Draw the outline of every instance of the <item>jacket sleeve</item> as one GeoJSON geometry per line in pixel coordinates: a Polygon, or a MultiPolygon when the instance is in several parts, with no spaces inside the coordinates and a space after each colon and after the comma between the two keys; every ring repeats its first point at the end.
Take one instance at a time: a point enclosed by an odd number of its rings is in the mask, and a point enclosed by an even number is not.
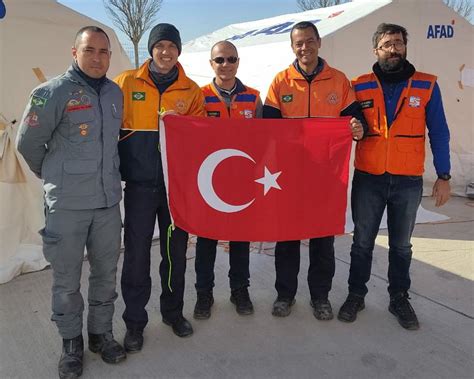
{"type": "Polygon", "coordinates": [[[62,112],[55,98],[54,93],[44,88],[40,88],[34,90],[31,94],[20,124],[16,142],[17,148],[27,163],[30,168],[37,176],[41,178],[41,171],[43,162],[48,150],[48,144],[51,139],[54,132],[62,117],[62,112]]]}
{"type": "Polygon", "coordinates": [[[280,107],[279,96],[279,84],[276,77],[272,82],[268,91],[263,108],[263,118],[282,118],[280,107]]]}
{"type": "Polygon", "coordinates": [[[193,89],[193,96],[191,105],[188,112],[188,115],[193,116],[205,116],[205,109],[204,105],[205,101],[204,96],[201,89],[196,85],[193,89]]]}
{"type": "Polygon", "coordinates": [[[363,135],[362,137],[363,139],[368,131],[368,125],[364,116],[361,105],[356,99],[354,91],[349,80],[346,80],[344,90],[344,94],[343,105],[344,107],[340,113],[340,116],[351,116],[357,119],[361,122],[363,129],[363,135]]]}
{"type": "Polygon", "coordinates": [[[438,84],[436,81],[431,95],[431,97],[426,107],[426,122],[430,144],[433,156],[433,161],[437,174],[443,174],[450,173],[450,152],[449,148],[450,134],[445,115],[440,89],[438,84]]]}

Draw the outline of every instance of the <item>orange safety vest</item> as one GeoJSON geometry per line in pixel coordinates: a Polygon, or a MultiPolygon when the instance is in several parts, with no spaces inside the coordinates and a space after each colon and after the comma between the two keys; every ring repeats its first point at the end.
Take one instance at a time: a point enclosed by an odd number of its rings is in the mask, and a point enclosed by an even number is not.
{"type": "Polygon", "coordinates": [[[121,87],[124,97],[124,109],[122,130],[139,131],[152,131],[156,132],[158,128],[159,115],[168,110],[172,110],[179,114],[197,116],[204,116],[203,107],[203,97],[199,87],[194,81],[187,77],[180,63],[176,64],[178,68],[178,79],[161,95],[150,77],[148,67],[150,60],[147,60],[140,68],[133,70],[129,70],[122,73],[113,80],[121,87]]]}
{"type": "Polygon", "coordinates": [[[355,101],[355,95],[346,76],[341,72],[331,67],[325,62],[323,69],[310,83],[297,70],[292,64],[286,69],[276,75],[269,89],[265,104],[274,108],[279,109],[283,118],[333,117],[339,117],[342,110],[344,109],[355,101]]]}
{"type": "Polygon", "coordinates": [[[425,111],[426,106],[429,101],[436,80],[436,76],[416,71],[409,80],[407,85],[403,90],[398,102],[393,122],[389,128],[387,121],[383,91],[380,83],[374,73],[362,75],[352,81],[356,96],[362,107],[369,129],[364,139],[358,142],[356,147],[355,164],[356,169],[376,175],[382,174],[386,172],[397,175],[422,175],[424,171],[425,149],[425,130],[426,126],[425,111]]]}
{"type": "Polygon", "coordinates": [[[259,91],[250,87],[245,86],[246,90],[234,95],[231,100],[230,109],[228,109],[226,103],[221,97],[214,85],[211,83],[201,88],[205,99],[205,110],[208,117],[233,118],[256,118],[256,109],[259,96],[259,91]]]}

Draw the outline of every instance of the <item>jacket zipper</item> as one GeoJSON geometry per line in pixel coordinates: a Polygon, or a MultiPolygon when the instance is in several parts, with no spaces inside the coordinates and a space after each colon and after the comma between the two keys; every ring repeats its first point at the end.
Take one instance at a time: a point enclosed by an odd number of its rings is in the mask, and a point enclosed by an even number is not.
{"type": "MultiPolygon", "coordinates": [[[[158,147],[157,145],[158,154],[161,154],[160,142],[159,133],[159,124],[161,116],[160,111],[161,113],[161,101],[162,97],[161,94],[159,94],[158,115],[157,132],[158,130],[158,147]]],[[[155,166],[155,187],[158,187],[158,183],[159,169],[160,171],[159,165],[160,167],[159,161],[161,161],[161,159],[159,160],[157,159],[155,166]]]]}

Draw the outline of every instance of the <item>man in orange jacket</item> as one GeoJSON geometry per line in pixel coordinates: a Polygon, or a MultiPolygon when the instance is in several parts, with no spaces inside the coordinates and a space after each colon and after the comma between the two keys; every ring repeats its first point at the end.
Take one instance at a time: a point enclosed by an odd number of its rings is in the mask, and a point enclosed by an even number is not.
{"type": "MultiPolygon", "coordinates": [[[[239,63],[238,53],[235,45],[228,41],[221,41],[212,46],[210,64],[215,73],[213,82],[201,88],[205,98],[205,109],[208,117],[218,117],[222,119],[233,118],[260,118],[262,113],[262,105],[258,91],[243,84],[236,76],[239,63]]],[[[197,300],[194,310],[194,319],[208,319],[211,314],[211,307],[214,301],[213,295],[214,279],[214,267],[216,255],[216,249],[218,241],[198,236],[196,247],[196,257],[195,261],[197,300]]],[[[229,276],[231,291],[230,301],[235,304],[237,313],[241,315],[248,315],[253,313],[254,309],[248,291],[250,274],[249,269],[249,242],[237,241],[229,241],[229,261],[230,265],[229,276]]],[[[223,128],[226,120],[222,120],[223,128]]]]}
{"type": "MultiPolygon", "coordinates": [[[[354,140],[362,139],[366,126],[360,106],[356,100],[349,81],[343,73],[329,66],[326,61],[318,56],[321,40],[317,29],[312,22],[300,22],[293,26],[290,34],[292,49],[296,57],[295,61],[285,70],[277,74],[270,87],[263,110],[263,118],[299,118],[353,116],[349,123],[354,140]]],[[[332,308],[328,298],[335,270],[334,243],[334,235],[320,238],[311,238],[309,246],[310,265],[308,273],[308,280],[314,316],[319,320],[329,320],[333,318],[332,308]]],[[[288,316],[294,303],[298,283],[297,279],[300,263],[300,241],[285,241],[276,243],[275,256],[276,278],[275,286],[278,296],[273,305],[272,315],[280,317],[288,316]]]]}
{"type": "Polygon", "coordinates": [[[408,300],[408,292],[411,283],[409,272],[412,253],[410,241],[422,195],[425,152],[425,136],[427,127],[438,179],[432,188],[437,207],[442,205],[450,198],[450,183],[449,131],[445,116],[439,87],[435,76],[417,71],[407,59],[407,32],[404,27],[392,24],[380,24],[373,36],[373,51],[378,60],[373,66],[373,72],[352,80],[356,95],[362,106],[369,128],[366,138],[357,144],[352,189],[352,214],[355,227],[351,255],[349,282],[349,295],[339,311],[338,319],[345,322],[354,322],[358,312],[365,307],[364,298],[368,291],[366,284],[370,278],[373,249],[383,213],[386,207],[389,241],[388,291],[390,296],[389,311],[396,316],[401,326],[410,330],[418,330],[419,324],[416,314],[408,300]]]}
{"type": "Polygon", "coordinates": [[[125,251],[121,281],[122,293],[126,307],[123,316],[127,329],[124,344],[125,349],[130,353],[140,351],[143,344],[143,331],[148,321],[148,316],[145,307],[149,301],[151,290],[150,263],[150,250],[156,219],[158,219],[160,234],[160,251],[162,258],[160,269],[162,293],[160,297],[160,309],[164,323],[173,327],[174,333],[180,337],[190,336],[193,332],[191,324],[182,315],[186,263],[187,233],[179,228],[175,228],[168,237],[171,221],[167,201],[159,144],[159,119],[164,112],[173,111],[178,114],[204,116],[204,100],[200,88],[187,77],[177,58],[181,52],[181,40],[178,30],[171,24],[162,23],[155,26],[150,32],[148,47],[152,59],[147,60],[139,69],[127,71],[118,76],[115,80],[122,90],[124,97],[124,114],[119,145],[121,179],[126,182],[124,194],[125,217],[124,230],[125,251]]]}

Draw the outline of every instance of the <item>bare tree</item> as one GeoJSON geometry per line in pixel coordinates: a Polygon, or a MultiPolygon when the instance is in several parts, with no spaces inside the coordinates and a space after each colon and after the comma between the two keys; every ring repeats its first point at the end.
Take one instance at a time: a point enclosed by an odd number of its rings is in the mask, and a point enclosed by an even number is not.
{"type": "Polygon", "coordinates": [[[303,11],[305,11],[320,8],[329,7],[335,5],[336,5],[347,2],[347,0],[297,0],[297,6],[303,11]]]}
{"type": "Polygon", "coordinates": [[[472,0],[444,0],[444,3],[458,13],[465,18],[469,20],[472,14],[474,6],[474,4],[472,0]]]}
{"type": "Polygon", "coordinates": [[[123,32],[124,32],[131,41],[134,47],[135,63],[135,67],[138,69],[139,65],[138,46],[141,39],[146,30],[150,29],[156,18],[156,15],[161,8],[162,0],[102,0],[106,11],[114,24],[123,32]]]}

